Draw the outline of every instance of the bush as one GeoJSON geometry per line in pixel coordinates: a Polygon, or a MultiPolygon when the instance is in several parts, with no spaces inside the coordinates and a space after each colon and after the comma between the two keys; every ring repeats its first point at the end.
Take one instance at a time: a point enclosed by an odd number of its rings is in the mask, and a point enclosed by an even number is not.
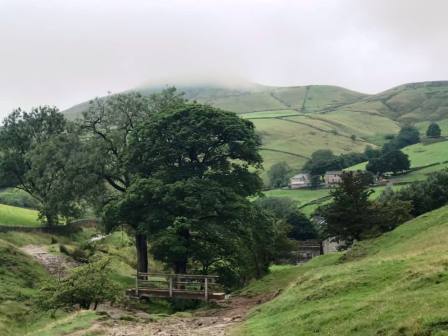
{"type": "Polygon", "coordinates": [[[40,308],[46,311],[53,311],[53,315],[58,309],[69,310],[73,309],[77,306],[84,309],[89,309],[93,308],[95,310],[98,304],[106,302],[114,302],[119,299],[120,288],[111,278],[110,259],[104,259],[75,268],[69,277],[58,282],[53,283],[41,289],[37,302],[40,308]]]}

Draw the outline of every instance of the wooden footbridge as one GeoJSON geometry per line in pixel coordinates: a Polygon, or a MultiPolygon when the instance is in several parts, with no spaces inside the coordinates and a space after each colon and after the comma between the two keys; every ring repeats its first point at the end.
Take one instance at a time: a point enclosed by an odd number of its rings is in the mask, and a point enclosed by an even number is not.
{"type": "Polygon", "coordinates": [[[136,278],[136,284],[135,289],[128,290],[128,295],[140,298],[177,298],[201,300],[207,301],[212,300],[222,300],[225,296],[225,292],[219,291],[220,287],[217,283],[218,276],[208,275],[167,274],[145,273],[137,273],[136,278]]]}

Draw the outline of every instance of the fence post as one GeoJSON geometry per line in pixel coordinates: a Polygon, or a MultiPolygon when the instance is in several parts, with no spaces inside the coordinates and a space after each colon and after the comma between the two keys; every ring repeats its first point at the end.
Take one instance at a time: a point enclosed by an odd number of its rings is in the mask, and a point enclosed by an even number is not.
{"type": "Polygon", "coordinates": [[[139,271],[137,271],[136,278],[136,294],[138,298],[139,296],[139,271]]]}
{"type": "Polygon", "coordinates": [[[205,283],[205,293],[204,291],[205,299],[206,303],[208,300],[208,279],[206,276],[204,281],[205,283]]]}
{"type": "Polygon", "coordinates": [[[169,279],[169,297],[171,298],[173,295],[173,278],[170,274],[169,279]]]}

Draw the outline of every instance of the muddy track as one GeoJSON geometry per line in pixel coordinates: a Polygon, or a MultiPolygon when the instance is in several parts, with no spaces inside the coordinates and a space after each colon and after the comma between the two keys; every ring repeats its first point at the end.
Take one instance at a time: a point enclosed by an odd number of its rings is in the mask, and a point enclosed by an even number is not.
{"type": "Polygon", "coordinates": [[[227,336],[231,328],[235,326],[240,322],[244,320],[250,310],[257,305],[267,301],[274,296],[267,296],[250,298],[244,297],[236,297],[220,303],[220,308],[206,310],[196,312],[190,317],[170,316],[157,321],[153,321],[150,315],[137,311],[127,311],[116,308],[105,307],[101,307],[100,312],[108,317],[93,324],[89,329],[75,332],[67,335],[70,336],[78,336],[97,333],[102,335],[113,336],[227,336]]]}

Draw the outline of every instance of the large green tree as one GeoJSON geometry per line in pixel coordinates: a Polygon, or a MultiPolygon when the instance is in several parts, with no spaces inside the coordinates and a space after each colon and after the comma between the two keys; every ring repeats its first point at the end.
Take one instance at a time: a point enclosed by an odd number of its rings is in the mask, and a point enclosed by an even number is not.
{"type": "MultiPolygon", "coordinates": [[[[240,218],[242,213],[238,208],[248,206],[246,197],[261,191],[262,183],[257,171],[261,166],[262,159],[258,152],[260,141],[251,122],[240,118],[235,114],[204,105],[189,104],[173,112],[156,115],[146,119],[133,133],[132,149],[129,159],[129,166],[136,178],[133,183],[138,184],[142,180],[149,179],[163,185],[163,193],[153,198],[164,200],[163,205],[158,207],[158,211],[148,213],[148,203],[135,203],[132,215],[139,214],[149,230],[159,225],[159,217],[154,214],[169,211],[163,224],[171,228],[157,236],[165,241],[173,241],[173,234],[177,234],[179,242],[188,242],[189,246],[198,246],[194,237],[199,237],[203,242],[214,237],[213,232],[227,232],[227,237],[234,237],[233,232],[238,232],[238,225],[242,225],[240,218]]],[[[189,258],[194,251],[203,251],[201,248],[188,249],[183,258],[176,257],[175,270],[180,272],[185,270],[189,258]]],[[[133,199],[144,200],[149,198],[142,194],[143,188],[135,188],[133,199]]],[[[162,249],[167,255],[176,256],[172,249],[162,249]]],[[[222,242],[222,235],[212,239],[217,244],[222,242]]],[[[117,211],[124,216],[129,212],[117,211]]],[[[209,243],[203,247],[214,245],[209,243]]],[[[132,201],[127,204],[132,207],[132,201]]],[[[160,253],[156,254],[162,258],[160,253]]]]}
{"type": "Polygon", "coordinates": [[[83,199],[88,186],[95,184],[94,178],[83,163],[83,147],[75,128],[70,125],[55,107],[43,106],[32,109],[28,112],[17,109],[5,119],[0,130],[0,175],[2,180],[6,180],[10,186],[16,187],[25,191],[38,201],[40,216],[43,222],[50,226],[57,224],[61,216],[67,219],[79,216],[81,212],[80,204],[83,199]]]}
{"type": "Polygon", "coordinates": [[[375,174],[379,174],[381,175],[385,173],[391,172],[395,174],[399,172],[405,171],[409,170],[410,166],[410,162],[408,156],[399,150],[392,150],[382,154],[381,157],[373,158],[367,163],[366,170],[371,172],[375,174]]]}
{"type": "MultiPolygon", "coordinates": [[[[101,99],[96,99],[90,103],[88,110],[83,113],[82,126],[86,132],[86,136],[89,140],[89,151],[94,172],[106,182],[109,191],[100,207],[111,202],[118,202],[124,197],[133,180],[135,171],[129,161],[129,155],[131,148],[131,135],[143,121],[177,108],[185,103],[182,95],[173,88],[169,88],[158,94],[154,94],[148,97],[135,93],[120,94],[101,99]]],[[[137,253],[137,269],[141,272],[148,272],[147,237],[146,229],[141,222],[134,221],[131,216],[125,223],[134,230],[137,253]]],[[[109,215],[109,230],[122,223],[117,221],[113,221],[109,215]]]]}

